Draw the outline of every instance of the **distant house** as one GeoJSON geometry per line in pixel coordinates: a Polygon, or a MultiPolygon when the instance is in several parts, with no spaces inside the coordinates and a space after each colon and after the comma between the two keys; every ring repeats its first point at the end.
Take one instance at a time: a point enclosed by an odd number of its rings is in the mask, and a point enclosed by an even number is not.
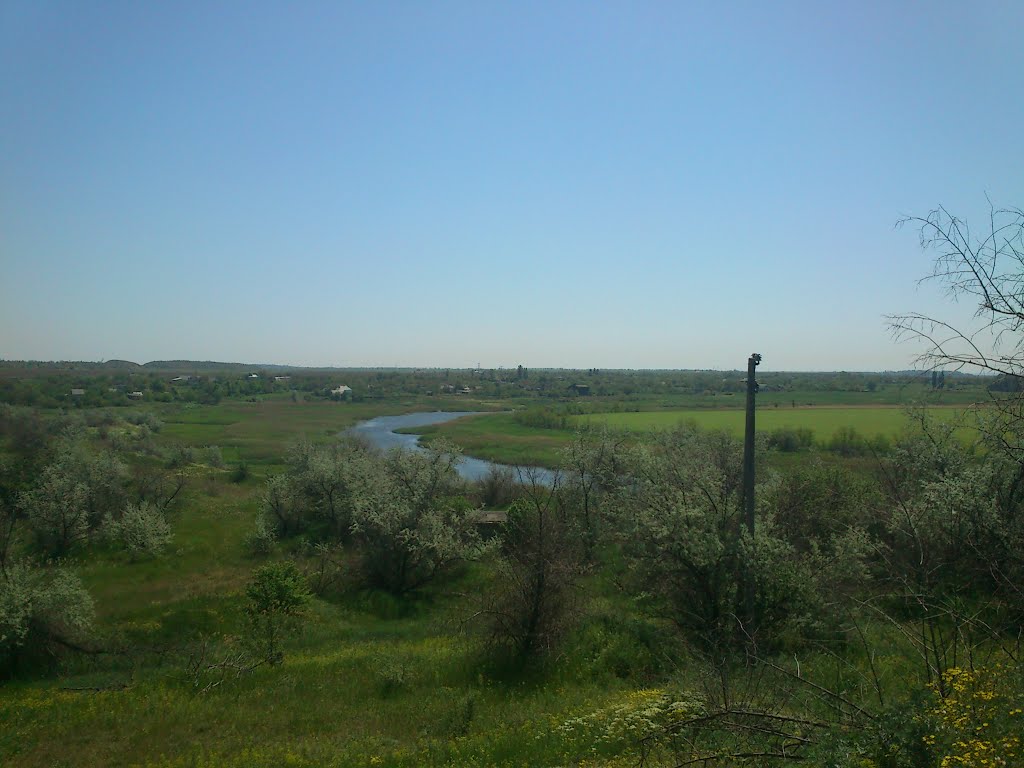
{"type": "Polygon", "coordinates": [[[192,377],[188,375],[180,375],[171,379],[171,383],[182,383],[190,381],[192,377]]]}
{"type": "Polygon", "coordinates": [[[245,378],[252,379],[258,379],[259,375],[256,373],[251,373],[245,378]]]}
{"type": "Polygon", "coordinates": [[[85,389],[81,388],[72,388],[70,391],[70,395],[73,397],[81,397],[85,395],[85,389]]]}
{"type": "Polygon", "coordinates": [[[466,386],[462,388],[457,390],[456,389],[456,394],[467,395],[472,393],[471,387],[466,386]]]}
{"type": "Polygon", "coordinates": [[[275,382],[282,382],[289,381],[291,377],[289,375],[286,375],[282,376],[275,376],[274,379],[275,382]]]}
{"type": "Polygon", "coordinates": [[[574,383],[567,388],[572,391],[576,394],[581,396],[585,396],[590,394],[590,385],[586,384],[574,383]]]}
{"type": "Polygon", "coordinates": [[[127,393],[127,398],[135,400],[141,400],[144,396],[143,392],[139,391],[135,391],[127,393]]]}
{"type": "Polygon", "coordinates": [[[487,524],[491,525],[498,524],[503,524],[507,522],[508,514],[506,511],[494,510],[481,510],[476,513],[476,522],[482,524],[487,524]]]}
{"type": "Polygon", "coordinates": [[[336,396],[340,398],[350,397],[352,392],[351,388],[345,385],[340,385],[336,388],[330,390],[330,394],[336,396]]]}

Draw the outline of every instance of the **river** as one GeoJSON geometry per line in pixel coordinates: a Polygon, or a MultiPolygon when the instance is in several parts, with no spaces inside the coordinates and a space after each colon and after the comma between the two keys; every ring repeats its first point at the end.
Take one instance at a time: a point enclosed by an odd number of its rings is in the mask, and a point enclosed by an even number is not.
{"type": "MultiPolygon", "coordinates": [[[[423,450],[419,435],[399,433],[394,430],[434,425],[464,417],[482,415],[486,412],[418,412],[392,416],[381,416],[360,423],[349,429],[347,433],[361,436],[374,446],[382,450],[388,450],[396,447],[413,450],[423,450]]],[[[513,472],[513,476],[521,482],[526,482],[531,473],[542,484],[551,486],[557,474],[548,468],[504,465],[473,457],[463,456],[456,467],[461,478],[471,481],[483,479],[493,467],[509,467],[513,472]]]]}

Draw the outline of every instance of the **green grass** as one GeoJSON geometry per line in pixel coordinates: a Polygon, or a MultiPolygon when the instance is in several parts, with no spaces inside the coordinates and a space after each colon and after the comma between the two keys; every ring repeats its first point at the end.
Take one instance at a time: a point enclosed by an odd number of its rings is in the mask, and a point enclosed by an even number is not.
{"type": "MultiPolygon", "coordinates": [[[[899,435],[908,425],[907,417],[903,410],[893,407],[822,407],[804,408],[766,407],[762,406],[757,409],[756,424],[758,432],[768,432],[782,428],[801,428],[813,430],[818,441],[827,441],[839,429],[851,427],[866,437],[881,435],[892,437],[899,435]]],[[[705,429],[725,430],[736,435],[742,435],[745,424],[745,411],[741,409],[702,410],[689,410],[598,414],[576,417],[579,423],[601,423],[617,429],[640,430],[664,429],[691,422],[705,429]]],[[[955,418],[963,412],[957,408],[933,408],[931,412],[940,418],[955,418]]]]}
{"type": "Polygon", "coordinates": [[[458,628],[476,607],[476,596],[490,577],[486,564],[469,569],[405,611],[394,611],[389,601],[359,594],[332,602],[315,599],[303,631],[287,643],[284,665],[259,669],[205,693],[198,692],[186,672],[190,643],[206,636],[222,656],[244,647],[236,637],[245,634],[244,588],[253,569],[264,561],[245,556],[243,542],[256,508],[259,484],[231,485],[224,472],[202,472],[174,517],[175,541],[165,558],[137,561],[99,547],[73,560],[97,603],[97,636],[105,647],[132,646],[140,665],[132,678],[127,660],[119,656],[74,663],[63,677],[7,682],[0,687],[0,766],[134,766],[509,765],[573,763],[592,756],[591,745],[552,733],[552,725],[599,708],[636,686],[631,681],[598,675],[585,661],[576,666],[589,671],[578,679],[562,677],[504,683],[494,680],[480,663],[478,642],[458,628]],[[129,682],[125,689],[100,691],[69,689],[129,682]]]}
{"type": "MultiPolygon", "coordinates": [[[[501,413],[464,418],[438,425],[407,430],[424,436],[425,442],[443,437],[452,441],[468,455],[503,463],[557,467],[561,452],[574,437],[574,429],[548,429],[526,426],[517,422],[512,414],[501,413]]],[[[827,443],[839,428],[852,427],[867,439],[877,436],[896,437],[907,427],[907,416],[902,409],[891,406],[830,407],[794,408],[767,406],[762,403],[757,412],[757,428],[760,433],[786,427],[811,429],[818,443],[827,443]]],[[[664,429],[691,422],[704,429],[722,429],[738,436],[743,434],[746,414],[740,408],[700,409],[599,413],[573,417],[575,424],[605,424],[615,429],[642,431],[664,429]]],[[[952,419],[964,414],[960,407],[931,408],[937,418],[952,419]]]]}
{"type": "MultiPolygon", "coordinates": [[[[327,401],[293,402],[289,399],[269,399],[256,402],[233,402],[215,406],[178,406],[160,411],[158,415],[165,423],[160,435],[162,441],[177,441],[199,446],[216,444],[222,448],[225,460],[233,462],[243,458],[250,463],[266,465],[280,464],[288,443],[302,437],[317,441],[325,440],[360,421],[378,416],[451,407],[451,402],[428,398],[418,398],[400,402],[339,403],[327,401]]],[[[493,404],[469,401],[466,407],[483,410],[494,408],[493,404]]]]}
{"type": "MultiPolygon", "coordinates": [[[[244,587],[261,560],[246,556],[244,542],[257,513],[263,482],[258,476],[236,485],[227,471],[194,466],[187,491],[172,518],[175,540],[164,558],[136,561],[100,546],[71,559],[96,601],[98,638],[105,648],[134,647],[139,666],[133,678],[127,658],[117,655],[70,664],[64,674],[0,684],[0,766],[96,766],[409,766],[636,765],[638,758],[594,738],[564,733],[558,726],[631,700],[642,687],[663,685],[670,670],[695,689],[699,685],[685,666],[676,668],[666,627],[642,615],[609,571],[593,574],[580,590],[582,625],[548,675],[503,682],[479,661],[479,640],[465,620],[473,614],[492,574],[485,562],[435,589],[413,607],[396,605],[372,593],[314,600],[303,632],[287,642],[284,665],[264,668],[200,694],[185,673],[191,642],[206,636],[221,655],[238,650],[245,630],[244,587]],[[66,689],[129,681],[127,688],[97,692],[66,689]],[[630,670],[629,665],[645,655],[663,666],[630,670]],[[646,646],[636,638],[654,637],[646,646]]],[[[300,403],[276,400],[163,410],[162,440],[218,445],[266,468],[278,464],[288,442],[301,435],[322,440],[363,418],[436,406],[429,402],[374,404],[300,403]]],[[[554,463],[573,432],[523,427],[507,412],[458,420],[429,430],[428,439],[443,435],[457,439],[468,452],[511,463],[554,463]]],[[[738,411],[691,411],[607,415],[595,418],[660,418],[663,427],[680,418],[743,419],[738,411]]],[[[861,419],[874,410],[879,420],[902,416],[893,409],[844,409],[861,419]]],[[[815,417],[819,440],[827,410],[797,410],[788,415],[815,417]]],[[[759,419],[764,429],[777,409],[765,408],[759,419]]],[[[863,421],[851,425],[870,434],[863,421]]]]}
{"type": "MultiPolygon", "coordinates": [[[[462,630],[491,574],[486,563],[468,570],[408,608],[371,593],[314,600],[304,630],[287,643],[284,665],[264,668],[199,694],[185,672],[191,649],[204,636],[220,656],[238,650],[246,630],[244,588],[261,560],[248,557],[243,541],[253,525],[263,484],[258,476],[236,485],[228,471],[193,465],[185,493],[172,516],[174,540],[165,557],[136,561],[99,543],[69,559],[96,602],[96,642],[107,650],[131,646],[137,667],[120,654],[71,661],[60,676],[33,675],[0,684],[0,766],[51,766],[506,765],[576,763],[591,754],[591,745],[552,734],[552,725],[589,712],[636,687],[634,682],[606,676],[586,660],[575,665],[587,674],[501,683],[480,663],[478,639],[462,630]],[[119,690],[68,690],[128,682],[119,690]]],[[[359,419],[413,409],[400,403],[352,408],[347,404],[298,404],[276,401],[167,410],[161,439],[240,449],[247,458],[276,463],[290,440],[302,434],[324,438],[359,419]]]]}
{"type": "Polygon", "coordinates": [[[521,425],[509,412],[461,418],[447,423],[412,429],[404,431],[423,435],[426,443],[439,438],[445,438],[451,440],[469,455],[501,463],[519,465],[556,466],[560,460],[560,452],[573,438],[574,430],[562,430],[540,429],[521,425]]]}

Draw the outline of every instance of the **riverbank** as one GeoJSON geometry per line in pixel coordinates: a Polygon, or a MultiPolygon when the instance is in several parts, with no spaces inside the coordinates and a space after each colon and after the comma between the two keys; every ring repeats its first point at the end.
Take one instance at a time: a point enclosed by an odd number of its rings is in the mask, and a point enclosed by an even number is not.
{"type": "Polygon", "coordinates": [[[406,428],[400,431],[420,436],[423,445],[442,438],[450,440],[460,447],[466,455],[493,462],[512,465],[531,465],[554,469],[560,465],[562,452],[575,436],[575,430],[561,430],[539,429],[518,423],[511,412],[491,414],[481,414],[427,426],[406,428]]]}

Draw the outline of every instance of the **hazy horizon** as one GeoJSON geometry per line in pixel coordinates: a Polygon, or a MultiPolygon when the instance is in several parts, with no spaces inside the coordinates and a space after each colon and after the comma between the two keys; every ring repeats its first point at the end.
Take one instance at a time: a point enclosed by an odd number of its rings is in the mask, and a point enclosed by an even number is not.
{"type": "MultiPolygon", "coordinates": [[[[74,359],[56,360],[0,358],[0,363],[52,364],[56,365],[65,364],[102,365],[112,363],[131,363],[142,366],[158,363],[192,363],[206,366],[211,365],[240,366],[256,371],[263,367],[279,369],[339,370],[430,371],[452,370],[463,371],[476,370],[476,366],[428,365],[361,366],[357,365],[333,366],[314,366],[283,364],[271,361],[215,360],[204,360],[193,358],[166,358],[148,360],[141,362],[124,358],[114,358],[99,360],[82,360],[74,359]]],[[[826,369],[785,369],[773,368],[762,363],[758,368],[758,372],[779,373],[826,374],[846,373],[853,374],[928,374],[931,369],[917,368],[891,369],[856,369],[848,368],[826,369]]],[[[691,373],[724,372],[732,373],[745,371],[745,365],[727,368],[687,367],[630,368],[619,366],[610,366],[596,369],[602,372],[668,372],[691,373]]],[[[529,371],[584,371],[595,367],[545,366],[522,366],[529,371]]],[[[991,371],[956,371],[945,368],[946,375],[993,376],[998,375],[991,371]]],[[[479,367],[482,371],[516,371],[518,363],[479,367]]]]}
{"type": "Polygon", "coordinates": [[[1024,121],[1024,52],[1017,43],[1024,6],[994,3],[824,5],[810,2],[726,5],[525,3],[500,8],[453,2],[428,4],[86,4],[13,0],[0,6],[0,94],[7,109],[0,121],[0,359],[257,360],[314,367],[534,367],[737,370],[754,350],[772,371],[879,371],[912,369],[916,346],[893,343],[884,316],[916,310],[968,326],[975,307],[951,304],[935,286],[916,284],[931,268],[912,227],[893,228],[901,216],[926,214],[938,204],[981,227],[989,206],[1024,205],[1024,164],[1017,134],[1024,121]]]}

